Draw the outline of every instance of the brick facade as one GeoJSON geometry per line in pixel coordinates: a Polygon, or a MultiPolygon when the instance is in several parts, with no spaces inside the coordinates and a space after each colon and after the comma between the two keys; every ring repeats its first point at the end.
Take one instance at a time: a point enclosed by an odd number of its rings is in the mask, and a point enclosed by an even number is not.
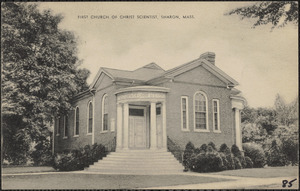
{"type": "MultiPolygon", "coordinates": [[[[106,69],[99,73],[89,90],[76,97],[73,104],[74,110],[70,111],[68,115],[68,135],[64,138],[64,117],[60,117],[60,133],[57,132],[57,127],[55,127],[55,139],[54,143],[56,152],[82,147],[88,144],[99,143],[111,148],[115,143],[117,132],[117,97],[115,93],[122,88],[142,85],[145,87],[150,84],[151,85],[169,88],[170,90],[166,95],[166,122],[167,136],[184,150],[185,145],[190,141],[198,147],[205,143],[214,142],[218,148],[223,142],[230,146],[236,142],[235,129],[235,111],[232,106],[231,96],[237,94],[237,90],[233,90],[229,85],[233,86],[229,79],[225,74],[221,75],[214,74],[208,67],[204,65],[202,60],[198,60],[203,64],[193,63],[183,65],[182,68],[187,67],[191,67],[181,72],[176,72],[181,69],[176,68],[170,71],[165,71],[153,63],[135,71],[149,70],[151,72],[155,70],[159,71],[156,79],[151,79],[147,81],[141,77],[139,78],[144,80],[133,80],[129,79],[123,80],[125,74],[130,75],[129,71],[124,72],[106,69]],[[194,94],[198,91],[204,92],[207,98],[208,114],[208,128],[209,132],[194,132],[194,94]],[[188,103],[188,131],[183,131],[181,127],[181,96],[186,96],[188,103]],[[108,103],[108,131],[102,132],[102,101],[104,95],[107,95],[108,103]],[[218,100],[219,104],[220,132],[213,131],[213,99],[218,100]],[[93,124],[94,125],[93,134],[87,134],[88,122],[88,102],[92,102],[94,107],[93,124]],[[75,120],[75,108],[79,107],[79,136],[74,136],[75,120]],[[162,80],[165,76],[159,77],[162,74],[170,74],[177,73],[170,79],[162,80]],[[123,75],[122,81],[115,75],[123,75]],[[197,65],[194,67],[190,66],[197,65]]],[[[131,76],[140,77],[140,73],[131,76]]]]}

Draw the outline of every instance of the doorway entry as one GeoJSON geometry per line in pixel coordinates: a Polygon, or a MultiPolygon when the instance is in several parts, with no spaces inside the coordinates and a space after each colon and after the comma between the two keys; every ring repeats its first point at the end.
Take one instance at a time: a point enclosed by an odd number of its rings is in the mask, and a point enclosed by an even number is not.
{"type": "Polygon", "coordinates": [[[148,148],[147,141],[147,134],[146,115],[147,111],[146,107],[142,106],[130,106],[129,109],[129,148],[134,149],[144,149],[148,148]]]}

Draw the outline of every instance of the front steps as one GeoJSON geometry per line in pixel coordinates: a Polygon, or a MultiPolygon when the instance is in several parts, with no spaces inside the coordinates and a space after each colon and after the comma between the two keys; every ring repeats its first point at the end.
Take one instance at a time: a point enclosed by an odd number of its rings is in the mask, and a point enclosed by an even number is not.
{"type": "Polygon", "coordinates": [[[175,158],[171,153],[166,151],[152,150],[125,150],[127,151],[121,150],[123,151],[113,152],[109,154],[104,158],[85,169],[85,171],[89,171],[107,173],[132,174],[163,174],[178,173],[183,172],[183,167],[175,158]]]}

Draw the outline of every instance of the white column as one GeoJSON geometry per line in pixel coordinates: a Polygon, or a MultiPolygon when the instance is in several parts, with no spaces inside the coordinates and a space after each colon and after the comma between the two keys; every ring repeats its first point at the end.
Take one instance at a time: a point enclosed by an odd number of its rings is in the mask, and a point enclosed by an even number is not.
{"type": "Polygon", "coordinates": [[[240,110],[236,108],[235,109],[235,122],[236,138],[236,144],[241,151],[242,151],[242,144],[240,124],[240,110]]]}
{"type": "Polygon", "coordinates": [[[157,149],[157,142],[156,125],[156,104],[155,102],[151,102],[150,113],[151,123],[150,121],[151,128],[150,126],[151,130],[151,136],[150,149],[157,149]]]}
{"type": "Polygon", "coordinates": [[[92,146],[95,142],[95,122],[94,124],[95,118],[95,96],[94,94],[92,99],[93,109],[93,113],[92,128],[92,146]]]}
{"type": "Polygon", "coordinates": [[[123,110],[124,108],[123,112],[124,122],[123,126],[124,134],[123,141],[124,139],[123,148],[124,149],[128,149],[128,131],[129,115],[129,108],[128,103],[124,103],[123,110]]]}
{"type": "Polygon", "coordinates": [[[117,135],[117,147],[116,149],[117,151],[122,149],[122,139],[123,119],[122,106],[119,102],[119,104],[117,104],[117,133],[116,131],[117,135]]]}
{"type": "Polygon", "coordinates": [[[163,146],[162,148],[163,150],[167,150],[167,137],[166,122],[166,102],[162,102],[162,119],[163,135],[163,146]]]}

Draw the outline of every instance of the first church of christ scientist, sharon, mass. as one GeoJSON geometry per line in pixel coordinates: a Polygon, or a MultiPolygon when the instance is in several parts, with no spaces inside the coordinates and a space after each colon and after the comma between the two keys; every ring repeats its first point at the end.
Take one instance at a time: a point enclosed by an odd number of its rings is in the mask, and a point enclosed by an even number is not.
{"type": "Polygon", "coordinates": [[[67,115],[55,118],[54,153],[73,149],[96,143],[104,145],[111,153],[106,157],[88,168],[88,170],[109,172],[115,168],[116,171],[136,170],[156,170],[173,171],[182,170],[182,166],[167,149],[169,141],[184,150],[186,144],[190,141],[197,147],[205,143],[214,142],[218,148],[223,142],[230,146],[235,144],[242,150],[240,119],[240,112],[247,101],[240,95],[240,91],[234,88],[239,83],[215,66],[215,54],[211,52],[202,53],[199,58],[166,71],[156,64],[151,63],[133,71],[121,70],[109,68],[100,68],[89,89],[74,96],[73,103],[74,110],[70,111],[67,115]],[[145,168],[139,169],[139,164],[145,168]]]}

